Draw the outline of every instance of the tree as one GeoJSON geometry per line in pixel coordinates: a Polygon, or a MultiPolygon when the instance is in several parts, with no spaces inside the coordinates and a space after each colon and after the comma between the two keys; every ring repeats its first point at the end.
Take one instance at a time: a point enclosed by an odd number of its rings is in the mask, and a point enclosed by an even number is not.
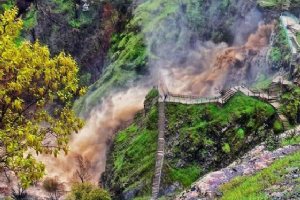
{"type": "Polygon", "coordinates": [[[83,183],[89,181],[91,178],[90,169],[91,171],[91,165],[90,161],[86,159],[82,156],[80,155],[76,155],[77,167],[77,169],[75,173],[74,172],[74,177],[75,179],[79,179],[81,183],[83,183]]]}
{"type": "Polygon", "coordinates": [[[61,53],[55,57],[51,57],[49,49],[38,42],[32,43],[25,41],[20,44],[16,42],[22,27],[22,20],[16,18],[18,10],[15,8],[0,15],[0,150],[0,168],[13,171],[19,179],[24,188],[28,187],[29,185],[43,176],[45,167],[33,157],[33,153],[40,154],[42,153],[56,156],[62,149],[66,154],[68,150],[68,142],[70,134],[79,130],[83,125],[83,121],[76,116],[71,107],[75,96],[83,93],[85,89],[79,89],[77,76],[78,70],[76,62],[68,55],[61,53]]]}
{"type": "Polygon", "coordinates": [[[79,184],[75,184],[72,188],[71,192],[70,193],[67,197],[66,200],[111,200],[111,198],[108,192],[89,183],[81,183],[79,184]]]}

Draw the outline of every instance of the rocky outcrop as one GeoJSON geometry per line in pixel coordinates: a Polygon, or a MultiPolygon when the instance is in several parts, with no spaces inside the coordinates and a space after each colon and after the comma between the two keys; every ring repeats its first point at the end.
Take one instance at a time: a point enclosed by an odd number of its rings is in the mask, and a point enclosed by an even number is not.
{"type": "Polygon", "coordinates": [[[79,1],[73,5],[68,1],[59,4],[54,1],[37,1],[29,9],[37,11],[37,23],[33,29],[25,33],[25,37],[26,37],[32,40],[38,39],[43,43],[48,45],[52,54],[56,54],[62,51],[64,51],[70,54],[75,58],[79,65],[82,73],[91,73],[91,80],[89,83],[94,82],[98,79],[105,64],[105,59],[109,49],[112,35],[121,30],[124,25],[123,20],[126,20],[127,9],[130,4],[124,4],[122,10],[117,10],[119,6],[110,1],[102,2],[96,1],[90,2],[88,11],[81,8],[82,1],[79,1]]]}
{"type": "MultiPolygon", "coordinates": [[[[242,157],[225,168],[208,174],[203,177],[198,181],[188,190],[182,193],[175,199],[180,200],[194,200],[199,199],[208,200],[217,198],[217,196],[221,195],[219,191],[220,186],[238,176],[249,175],[253,174],[258,171],[267,167],[273,163],[274,161],[287,155],[300,150],[300,145],[286,146],[278,149],[274,151],[268,151],[265,142],[250,151],[242,157]]],[[[284,138],[289,136],[295,131],[289,130],[282,134],[279,138],[284,138]]],[[[270,192],[270,197],[278,197],[279,194],[275,192],[270,192]]],[[[293,130],[299,131],[299,127],[293,130]]],[[[296,171],[297,173],[297,169],[294,169],[290,172],[296,171]]],[[[290,174],[289,177],[294,176],[290,174]]],[[[285,180],[289,181],[290,179],[285,180]]]]}
{"type": "Polygon", "coordinates": [[[190,190],[185,193],[182,193],[181,196],[176,199],[179,200],[185,200],[204,199],[208,200],[211,199],[215,199],[219,194],[218,188],[223,184],[238,176],[250,175],[260,170],[265,168],[271,164],[276,160],[284,156],[300,150],[300,145],[291,146],[287,146],[276,150],[272,152],[267,151],[263,145],[257,147],[244,156],[242,157],[241,161],[237,161],[233,163],[228,167],[222,169],[218,171],[213,172],[206,175],[195,184],[190,190]]]}

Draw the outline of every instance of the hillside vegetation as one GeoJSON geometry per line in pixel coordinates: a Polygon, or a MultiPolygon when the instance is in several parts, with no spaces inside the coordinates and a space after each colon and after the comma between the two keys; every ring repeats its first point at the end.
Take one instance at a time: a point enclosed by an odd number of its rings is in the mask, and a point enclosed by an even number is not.
{"type": "MultiPolygon", "coordinates": [[[[167,130],[166,135],[166,152],[163,170],[162,185],[162,194],[170,197],[183,189],[187,187],[201,176],[209,171],[217,169],[228,164],[233,160],[240,156],[256,144],[282,131],[282,126],[280,122],[276,120],[276,114],[273,107],[254,98],[248,97],[241,94],[236,94],[223,108],[215,104],[197,105],[187,105],[172,103],[166,105],[167,130]]],[[[132,124],[126,129],[118,133],[116,137],[108,164],[104,182],[106,187],[110,190],[116,199],[130,199],[137,197],[149,196],[151,192],[152,179],[154,174],[155,154],[157,146],[157,106],[156,102],[155,91],[153,90],[148,94],[145,104],[145,114],[139,113],[132,124]]]]}
{"type": "Polygon", "coordinates": [[[298,0],[258,0],[258,4],[263,7],[273,9],[279,9],[288,10],[296,7],[300,7],[300,1],[298,0]]]}

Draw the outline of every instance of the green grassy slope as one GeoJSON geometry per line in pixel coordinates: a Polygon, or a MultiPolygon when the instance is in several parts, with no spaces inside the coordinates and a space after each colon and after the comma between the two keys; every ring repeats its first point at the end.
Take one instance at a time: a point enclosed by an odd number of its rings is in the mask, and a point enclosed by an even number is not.
{"type": "Polygon", "coordinates": [[[114,199],[122,199],[131,192],[136,196],[142,196],[151,194],[152,179],[154,175],[155,157],[157,146],[157,139],[158,135],[157,126],[158,117],[157,102],[157,96],[158,94],[156,90],[152,90],[145,99],[148,105],[144,106],[147,108],[145,115],[143,113],[139,113],[136,117],[135,121],[127,128],[118,133],[115,139],[112,152],[108,161],[108,165],[106,175],[106,186],[111,190],[114,195],[114,199]]]}
{"type": "MultiPolygon", "coordinates": [[[[254,175],[250,176],[237,177],[228,183],[224,184],[221,189],[223,194],[221,200],[248,200],[250,199],[257,200],[272,199],[266,195],[266,189],[267,189],[274,185],[279,185],[287,180],[287,176],[290,172],[292,168],[300,169],[300,152],[298,152],[276,161],[269,167],[261,171],[254,175]]],[[[300,189],[300,179],[295,178],[290,184],[295,185],[295,187],[290,187],[289,190],[290,192],[285,193],[282,199],[291,199],[294,192],[299,193],[300,189]]],[[[278,192],[281,188],[277,188],[278,192]]]]}

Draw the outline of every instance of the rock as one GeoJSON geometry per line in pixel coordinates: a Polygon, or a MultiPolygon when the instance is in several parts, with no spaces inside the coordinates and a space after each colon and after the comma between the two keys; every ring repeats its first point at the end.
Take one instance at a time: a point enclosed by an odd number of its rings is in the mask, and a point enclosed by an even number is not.
{"type": "Polygon", "coordinates": [[[281,192],[275,192],[271,194],[272,197],[279,198],[283,198],[284,196],[285,195],[281,192]]]}
{"type": "Polygon", "coordinates": [[[130,190],[128,191],[123,193],[123,196],[124,200],[130,200],[134,199],[139,191],[138,189],[132,189],[134,190],[130,190]]]}
{"type": "Polygon", "coordinates": [[[290,167],[285,170],[289,172],[294,172],[300,169],[297,167],[290,167]]]}
{"type": "Polygon", "coordinates": [[[164,190],[163,190],[162,194],[168,196],[174,194],[175,191],[178,190],[182,189],[179,183],[177,182],[175,182],[175,183],[171,185],[164,190]]]}
{"type": "MultiPolygon", "coordinates": [[[[285,154],[290,154],[296,151],[300,150],[300,145],[295,146],[287,146],[278,149],[272,152],[267,151],[260,151],[264,148],[260,147],[260,150],[258,154],[258,148],[253,149],[253,150],[246,154],[240,162],[235,162],[226,168],[208,174],[201,179],[195,184],[197,189],[198,190],[194,191],[187,191],[184,195],[176,199],[190,199],[186,197],[191,194],[195,195],[195,192],[197,191],[199,197],[202,198],[214,199],[214,197],[220,195],[219,190],[220,185],[231,180],[233,178],[240,175],[250,175],[260,170],[269,166],[275,159],[279,159],[285,154]]],[[[277,185],[270,188],[265,191],[269,191],[271,197],[274,197],[274,199],[284,199],[284,195],[288,190],[293,191],[295,190],[292,183],[291,185],[288,180],[286,190],[284,185],[277,185]],[[284,190],[286,192],[281,192],[284,190]]],[[[290,172],[290,179],[295,179],[300,177],[300,175],[297,168],[287,168],[290,172]]]]}

